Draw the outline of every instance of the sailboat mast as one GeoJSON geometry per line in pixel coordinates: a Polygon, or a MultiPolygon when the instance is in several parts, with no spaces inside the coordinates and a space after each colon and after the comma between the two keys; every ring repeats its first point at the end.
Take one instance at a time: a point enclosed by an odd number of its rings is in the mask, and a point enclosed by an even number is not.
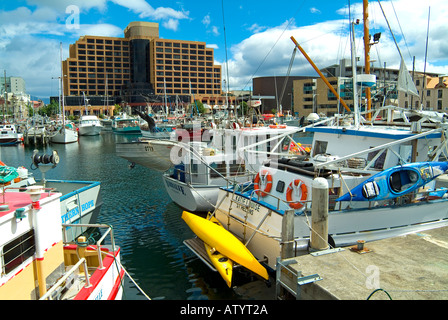
{"type": "MultiPolygon", "coordinates": [[[[364,36],[365,58],[365,74],[370,74],[370,42],[369,25],[368,4],[368,0],[363,0],[363,12],[364,36]]],[[[370,87],[366,87],[366,95],[367,111],[371,111],[371,91],[370,87]]],[[[365,116],[367,116],[367,120],[371,120],[371,116],[370,112],[365,116]]]]}
{"type": "Polygon", "coordinates": [[[64,88],[63,79],[63,75],[62,50],[62,42],[60,42],[60,52],[61,70],[61,95],[62,103],[61,101],[62,107],[62,115],[63,127],[65,130],[65,113],[64,94],[64,88]]]}

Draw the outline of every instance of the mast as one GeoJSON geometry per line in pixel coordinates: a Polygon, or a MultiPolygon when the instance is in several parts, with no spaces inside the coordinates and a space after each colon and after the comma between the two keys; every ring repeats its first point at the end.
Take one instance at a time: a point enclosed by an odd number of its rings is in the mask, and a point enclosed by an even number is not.
{"type": "MultiPolygon", "coordinates": [[[[363,0],[363,6],[364,36],[365,58],[365,74],[370,74],[370,37],[369,30],[368,7],[368,0],[363,0]]],[[[368,86],[364,89],[366,90],[366,95],[367,111],[371,111],[371,90],[368,86]]],[[[367,116],[367,120],[371,120],[371,113],[369,112],[365,115],[367,116]]]]}
{"type": "Polygon", "coordinates": [[[63,77],[63,73],[62,52],[62,42],[60,42],[60,52],[61,70],[61,90],[62,108],[62,114],[63,128],[65,131],[65,112],[64,95],[63,77]]]}

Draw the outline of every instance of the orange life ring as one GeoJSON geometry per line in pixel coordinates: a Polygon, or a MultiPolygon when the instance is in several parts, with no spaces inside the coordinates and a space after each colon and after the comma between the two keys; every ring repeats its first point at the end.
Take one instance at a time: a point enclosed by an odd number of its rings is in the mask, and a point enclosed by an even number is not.
{"type": "Polygon", "coordinates": [[[300,209],[304,204],[303,202],[307,200],[308,191],[306,186],[304,182],[299,179],[297,179],[292,182],[291,182],[288,187],[286,194],[286,199],[289,203],[289,206],[294,209],[300,209]],[[290,202],[291,200],[292,201],[292,192],[294,188],[293,183],[295,187],[300,187],[301,189],[301,198],[300,200],[296,202],[290,202]]]}
{"type": "Polygon", "coordinates": [[[267,193],[272,189],[273,181],[272,175],[266,170],[265,170],[261,172],[262,176],[266,176],[266,179],[267,183],[263,191],[260,190],[260,173],[258,173],[257,174],[254,180],[254,189],[256,192],[256,194],[262,197],[268,196],[267,195],[267,193]]]}
{"type": "Polygon", "coordinates": [[[278,128],[278,126],[276,125],[271,124],[270,126],[269,124],[269,128],[274,129],[278,128]]]}

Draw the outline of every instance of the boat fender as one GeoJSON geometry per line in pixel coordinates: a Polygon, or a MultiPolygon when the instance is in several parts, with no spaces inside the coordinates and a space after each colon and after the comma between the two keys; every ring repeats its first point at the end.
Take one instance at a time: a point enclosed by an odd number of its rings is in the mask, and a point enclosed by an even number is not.
{"type": "Polygon", "coordinates": [[[292,182],[289,185],[287,189],[286,196],[286,200],[291,203],[289,203],[289,206],[294,209],[299,209],[303,207],[304,203],[307,199],[308,191],[306,185],[302,180],[298,179],[297,179],[292,182]],[[295,202],[290,202],[294,200],[292,200],[292,193],[294,189],[294,187],[302,189],[301,190],[301,197],[299,201],[295,202]]]}
{"type": "Polygon", "coordinates": [[[268,194],[272,188],[273,183],[273,179],[271,174],[267,170],[263,170],[260,177],[260,172],[258,173],[257,174],[254,180],[254,191],[255,189],[257,195],[263,197],[267,196],[267,192],[268,194]],[[263,179],[261,179],[267,181],[265,187],[263,191],[260,191],[260,182],[261,175],[263,179]]]}

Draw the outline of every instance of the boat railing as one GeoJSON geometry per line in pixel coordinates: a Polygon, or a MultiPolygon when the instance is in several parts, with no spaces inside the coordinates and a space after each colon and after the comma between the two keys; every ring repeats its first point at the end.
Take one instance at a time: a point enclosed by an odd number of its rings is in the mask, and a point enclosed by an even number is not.
{"type": "Polygon", "coordinates": [[[90,282],[90,278],[88,272],[87,266],[87,262],[85,258],[81,258],[73,267],[64,274],[64,276],[59,279],[39,300],[48,300],[46,299],[52,300],[52,294],[62,286],[67,279],[69,277],[82,267],[84,271],[85,275],[86,282],[85,287],[87,288],[91,286],[90,282]]]}
{"type": "MultiPolygon", "coordinates": [[[[23,192],[27,191],[27,187],[10,187],[2,185],[0,189],[0,193],[2,193],[2,203],[5,203],[5,195],[7,190],[17,190],[21,192],[23,192]]],[[[38,190],[42,190],[45,191],[41,193],[48,193],[49,196],[51,192],[55,192],[56,189],[54,188],[45,188],[43,187],[38,190]]]]}
{"type": "MultiPolygon", "coordinates": [[[[268,204],[269,205],[273,205],[270,203],[266,202],[262,200],[261,193],[266,194],[264,198],[268,197],[272,198],[276,200],[276,206],[273,206],[277,211],[280,210],[281,204],[286,205],[288,209],[289,208],[291,203],[296,203],[297,201],[296,200],[290,201],[288,201],[268,192],[263,191],[259,190],[251,190],[248,195],[249,200],[255,200],[259,202],[264,202],[268,204]]],[[[312,200],[305,200],[300,201],[303,205],[302,213],[308,211],[308,203],[311,203],[312,200]]],[[[233,199],[231,201],[236,203],[249,209],[250,205],[246,204],[233,199]]]]}
{"type": "MultiPolygon", "coordinates": [[[[103,268],[102,249],[102,244],[108,235],[110,235],[111,246],[112,252],[115,252],[115,242],[114,238],[113,229],[110,225],[102,224],[62,224],[63,230],[63,244],[70,244],[74,242],[67,241],[67,236],[66,232],[68,228],[106,228],[106,230],[102,236],[96,242],[96,247],[95,249],[97,252],[99,264],[99,268],[101,269],[103,268]]],[[[90,240],[85,243],[80,243],[79,240],[75,240],[75,244],[85,246],[89,245],[90,240]]]]}

